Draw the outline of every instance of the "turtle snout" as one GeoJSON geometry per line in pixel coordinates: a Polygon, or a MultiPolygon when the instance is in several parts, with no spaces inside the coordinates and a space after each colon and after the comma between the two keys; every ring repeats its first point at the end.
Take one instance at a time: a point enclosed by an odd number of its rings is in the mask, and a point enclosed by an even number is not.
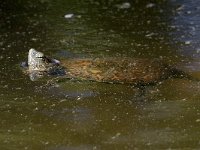
{"type": "Polygon", "coordinates": [[[52,63],[55,65],[60,65],[60,61],[56,59],[52,59],[52,63]]]}

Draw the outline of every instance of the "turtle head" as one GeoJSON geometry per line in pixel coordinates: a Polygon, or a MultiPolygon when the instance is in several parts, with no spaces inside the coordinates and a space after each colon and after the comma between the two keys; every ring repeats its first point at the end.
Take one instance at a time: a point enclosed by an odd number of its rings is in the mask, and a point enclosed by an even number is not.
{"type": "Polygon", "coordinates": [[[45,64],[43,60],[44,54],[41,52],[36,51],[36,50],[32,48],[29,50],[28,57],[28,65],[29,71],[45,71],[46,69],[46,68],[45,64]]]}
{"type": "Polygon", "coordinates": [[[28,69],[29,75],[32,81],[33,81],[40,77],[41,76],[43,76],[46,72],[46,74],[50,74],[54,73],[55,74],[54,70],[58,70],[57,69],[60,64],[60,60],[59,62],[58,60],[47,57],[41,52],[34,50],[36,49],[31,48],[29,51],[28,56],[28,69]]]}
{"type": "Polygon", "coordinates": [[[34,50],[36,49],[31,48],[29,51],[28,58],[28,63],[29,71],[47,71],[50,67],[57,66],[60,64],[60,61],[56,60],[57,59],[52,59],[47,57],[41,52],[34,50]]]}

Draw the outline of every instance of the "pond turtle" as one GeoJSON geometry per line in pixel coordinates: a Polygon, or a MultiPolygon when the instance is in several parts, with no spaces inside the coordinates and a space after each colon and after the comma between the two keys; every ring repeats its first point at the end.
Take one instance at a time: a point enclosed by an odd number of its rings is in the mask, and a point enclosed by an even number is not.
{"type": "Polygon", "coordinates": [[[61,75],[65,78],[75,79],[80,80],[88,80],[100,82],[113,83],[136,84],[140,84],[144,85],[156,83],[165,79],[172,77],[185,77],[186,75],[184,72],[165,64],[160,60],[155,60],[144,58],[94,58],[96,59],[88,58],[71,58],[59,61],[55,59],[50,58],[46,56],[41,52],[39,52],[34,49],[30,49],[28,56],[28,72],[30,76],[31,80],[34,80],[41,76],[45,74],[52,75],[61,75]]]}

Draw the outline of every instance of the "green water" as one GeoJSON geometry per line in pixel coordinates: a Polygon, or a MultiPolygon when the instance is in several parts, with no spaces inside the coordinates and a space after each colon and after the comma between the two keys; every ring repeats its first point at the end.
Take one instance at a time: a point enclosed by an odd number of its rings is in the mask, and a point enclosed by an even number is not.
{"type": "Polygon", "coordinates": [[[61,150],[120,149],[200,149],[200,82],[184,79],[168,79],[157,85],[147,87],[145,94],[141,94],[140,90],[132,86],[116,84],[108,84],[83,81],[84,82],[72,81],[59,82],[49,86],[46,80],[32,82],[27,75],[23,74],[19,67],[19,63],[27,59],[28,49],[34,48],[56,58],[79,57],[122,57],[159,58],[199,77],[200,66],[199,57],[200,45],[199,41],[200,23],[200,2],[196,0],[187,1],[183,0],[155,0],[151,2],[145,1],[132,1],[110,0],[105,2],[101,0],[32,0],[28,1],[22,0],[12,1],[8,0],[0,4],[0,131],[0,150],[20,150],[24,149],[37,150],[61,150]],[[65,14],[73,14],[73,18],[65,18],[65,14]]]}

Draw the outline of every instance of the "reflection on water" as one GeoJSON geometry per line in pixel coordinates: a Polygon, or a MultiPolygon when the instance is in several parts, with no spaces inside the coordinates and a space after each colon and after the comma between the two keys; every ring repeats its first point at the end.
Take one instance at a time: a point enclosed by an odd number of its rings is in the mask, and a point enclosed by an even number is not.
{"type": "Polygon", "coordinates": [[[51,83],[49,79],[31,82],[27,75],[22,74],[18,64],[26,59],[29,48],[35,48],[40,51],[59,58],[78,57],[128,57],[142,57],[159,58],[174,64],[199,78],[199,33],[199,4],[198,0],[185,1],[177,0],[153,2],[141,1],[96,1],[58,0],[54,1],[48,0],[27,1],[23,0],[9,1],[3,1],[0,7],[0,34],[0,105],[0,149],[46,149],[50,150],[83,149],[179,149],[199,149],[199,125],[200,121],[199,106],[199,82],[185,79],[169,79],[155,86],[146,87],[145,93],[141,93],[140,89],[125,85],[70,81],[51,83]],[[70,17],[63,17],[68,14],[74,14],[70,17]],[[186,64],[188,60],[192,61],[186,64]]]}
{"type": "Polygon", "coordinates": [[[198,51],[200,47],[199,46],[199,25],[200,19],[199,21],[200,11],[200,6],[199,8],[200,2],[198,1],[193,1],[186,1],[184,2],[180,1],[176,1],[176,5],[178,5],[177,11],[176,14],[177,14],[173,19],[173,28],[177,29],[176,30],[176,35],[173,34],[173,36],[178,47],[177,47],[182,54],[191,56],[195,57],[199,57],[199,51],[198,51]]]}

